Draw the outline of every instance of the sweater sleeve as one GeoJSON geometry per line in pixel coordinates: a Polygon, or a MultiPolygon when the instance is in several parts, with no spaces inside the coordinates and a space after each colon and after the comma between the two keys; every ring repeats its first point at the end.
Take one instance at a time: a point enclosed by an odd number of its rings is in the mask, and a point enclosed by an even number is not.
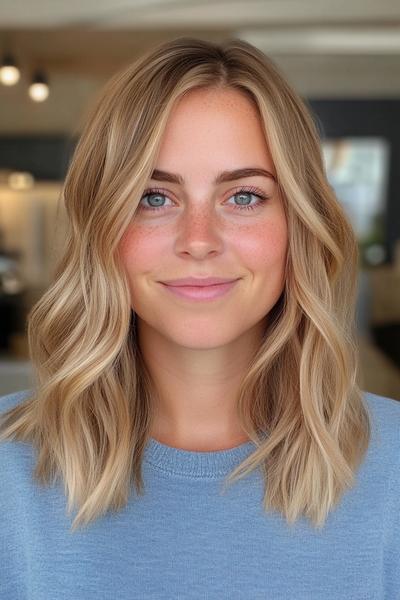
{"type": "Polygon", "coordinates": [[[394,467],[389,482],[389,488],[388,501],[390,502],[386,517],[388,520],[386,524],[387,540],[384,551],[385,589],[385,600],[391,600],[396,598],[400,598],[400,420],[397,419],[397,432],[396,443],[394,446],[396,454],[394,457],[394,467]]]}

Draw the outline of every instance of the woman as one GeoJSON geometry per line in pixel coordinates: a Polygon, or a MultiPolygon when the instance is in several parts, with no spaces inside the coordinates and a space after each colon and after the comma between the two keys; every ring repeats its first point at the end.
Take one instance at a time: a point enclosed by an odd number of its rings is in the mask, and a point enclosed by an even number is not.
{"type": "Polygon", "coordinates": [[[62,192],[70,224],[66,246],[50,287],[28,315],[29,346],[37,378],[36,388],[2,397],[1,458],[3,479],[0,494],[3,523],[3,598],[58,599],[84,598],[331,599],[396,599],[400,588],[399,461],[400,404],[361,390],[358,383],[358,359],[354,322],[358,252],[356,237],[325,176],[319,137],[307,107],[265,55],[246,42],[234,38],[220,44],[184,37],[158,46],[112,79],[101,95],[76,148],[62,192]]]}

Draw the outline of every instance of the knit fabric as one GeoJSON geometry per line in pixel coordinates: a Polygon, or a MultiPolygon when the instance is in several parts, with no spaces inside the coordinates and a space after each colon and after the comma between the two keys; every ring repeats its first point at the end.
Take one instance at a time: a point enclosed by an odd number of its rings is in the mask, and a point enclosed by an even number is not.
{"type": "MultiPolygon", "coordinates": [[[[127,506],[118,512],[110,512],[74,533],[69,530],[76,512],[67,517],[64,489],[61,483],[46,488],[36,484],[32,477],[36,455],[31,444],[14,441],[0,441],[0,508],[1,530],[0,559],[0,600],[377,600],[400,600],[400,401],[363,391],[372,419],[372,439],[365,458],[356,475],[356,485],[345,493],[337,507],[330,512],[324,527],[318,531],[304,516],[290,527],[279,512],[263,510],[263,480],[259,469],[222,490],[223,478],[257,447],[250,441],[230,449],[208,452],[191,451],[170,447],[151,438],[146,446],[143,466],[144,496],[136,495],[133,487],[127,506]]],[[[30,389],[0,397],[0,413],[23,400],[30,389]]]]}

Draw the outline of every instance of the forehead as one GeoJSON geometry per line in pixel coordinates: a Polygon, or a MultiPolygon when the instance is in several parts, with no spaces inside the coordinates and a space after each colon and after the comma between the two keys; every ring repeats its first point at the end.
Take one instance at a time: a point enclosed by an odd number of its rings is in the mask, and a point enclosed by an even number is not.
{"type": "Polygon", "coordinates": [[[187,168],[207,169],[215,172],[255,165],[273,172],[274,168],[260,115],[256,106],[242,91],[229,89],[193,89],[177,101],[170,114],[161,140],[156,165],[157,169],[174,172],[187,168]]]}
{"type": "Polygon", "coordinates": [[[248,126],[259,127],[261,123],[259,112],[255,102],[250,99],[245,93],[238,90],[228,88],[218,89],[193,89],[186,93],[177,101],[172,109],[168,119],[167,130],[181,126],[181,127],[188,126],[194,129],[198,121],[202,126],[207,125],[228,123],[232,126],[232,121],[248,126]]]}

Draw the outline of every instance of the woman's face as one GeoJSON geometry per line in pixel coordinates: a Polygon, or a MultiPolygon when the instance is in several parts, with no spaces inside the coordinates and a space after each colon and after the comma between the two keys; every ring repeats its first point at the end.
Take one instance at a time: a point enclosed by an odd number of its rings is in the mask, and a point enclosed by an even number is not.
{"type": "Polygon", "coordinates": [[[132,307],[140,321],[174,343],[192,349],[213,348],[231,343],[246,333],[265,330],[265,318],[278,299],[284,287],[285,265],[287,246],[287,222],[277,183],[273,178],[255,174],[235,180],[213,181],[223,172],[246,168],[260,168],[275,176],[275,169],[265,140],[257,111],[248,99],[236,90],[193,90],[179,101],[168,120],[154,169],[179,175],[184,183],[174,183],[164,180],[150,180],[133,219],[120,241],[120,254],[129,279],[132,307]],[[188,277],[223,277],[238,280],[225,295],[206,301],[195,301],[177,296],[159,282],[188,277]],[[270,197],[260,204],[257,194],[270,197]]]}

